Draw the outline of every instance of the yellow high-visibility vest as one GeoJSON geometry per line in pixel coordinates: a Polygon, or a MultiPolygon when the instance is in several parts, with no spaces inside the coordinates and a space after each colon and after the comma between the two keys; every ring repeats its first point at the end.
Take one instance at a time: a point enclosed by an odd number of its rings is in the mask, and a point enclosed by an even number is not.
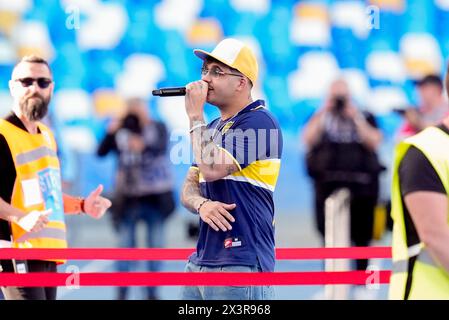
{"type": "MultiPolygon", "coordinates": [[[[16,178],[14,184],[11,201],[12,206],[25,212],[52,209],[47,226],[38,232],[27,232],[15,223],[11,223],[11,227],[13,247],[20,248],[67,248],[66,233],[62,195],[60,168],[55,140],[52,133],[45,125],[38,123],[41,134],[31,134],[5,120],[0,119],[0,132],[5,138],[11,152],[16,172],[16,178]]],[[[65,260],[51,260],[62,263],[65,260]]]]}
{"type": "MultiPolygon", "coordinates": [[[[407,139],[396,147],[395,158],[393,170],[392,201],[392,209],[391,214],[394,222],[392,247],[393,253],[393,272],[390,280],[389,299],[449,299],[449,274],[433,259],[423,242],[410,247],[407,246],[404,212],[402,203],[398,168],[407,150],[412,146],[420,150],[430,162],[443,183],[449,201],[449,135],[437,127],[429,127],[418,134],[407,139]]],[[[408,174],[421,174],[418,172],[411,172],[408,174]]]]}

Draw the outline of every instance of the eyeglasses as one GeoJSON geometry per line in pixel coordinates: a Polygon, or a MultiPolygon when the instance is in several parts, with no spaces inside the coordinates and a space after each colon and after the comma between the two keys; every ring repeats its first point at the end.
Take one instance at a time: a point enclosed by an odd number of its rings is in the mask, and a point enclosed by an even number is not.
{"type": "Polygon", "coordinates": [[[215,67],[211,69],[210,70],[204,67],[201,70],[201,75],[204,76],[205,76],[210,73],[211,77],[214,78],[219,78],[220,76],[227,75],[242,77],[242,75],[238,74],[231,73],[227,73],[222,71],[217,67],[215,67]]]}
{"type": "Polygon", "coordinates": [[[39,78],[35,78],[28,77],[24,78],[21,78],[14,80],[20,82],[23,87],[30,87],[35,81],[41,89],[44,89],[48,87],[52,82],[52,80],[48,78],[42,78],[44,77],[39,78]]]}

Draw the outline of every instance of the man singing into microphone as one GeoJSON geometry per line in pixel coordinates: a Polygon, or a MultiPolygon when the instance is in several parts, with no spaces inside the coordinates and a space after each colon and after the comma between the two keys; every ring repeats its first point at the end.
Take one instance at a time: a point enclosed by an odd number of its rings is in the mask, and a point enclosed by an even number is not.
{"type": "MultiPolygon", "coordinates": [[[[257,80],[258,66],[255,55],[248,46],[235,39],[225,39],[219,43],[211,53],[200,50],[194,50],[195,55],[204,61],[201,73],[201,80],[190,83],[186,86],[185,108],[190,121],[190,132],[195,162],[189,170],[182,191],[181,201],[188,210],[199,215],[200,229],[196,252],[191,256],[185,270],[189,272],[274,272],[275,259],[273,194],[279,173],[282,148],[282,134],[278,123],[271,113],[266,109],[262,100],[253,101],[250,91],[257,80]],[[207,102],[219,108],[221,117],[206,125],[204,119],[204,104],[207,102]]],[[[272,299],[274,295],[273,288],[269,286],[230,286],[224,287],[190,286],[182,288],[181,295],[183,299],[203,300],[220,299],[242,299],[247,300],[272,299]]]]}

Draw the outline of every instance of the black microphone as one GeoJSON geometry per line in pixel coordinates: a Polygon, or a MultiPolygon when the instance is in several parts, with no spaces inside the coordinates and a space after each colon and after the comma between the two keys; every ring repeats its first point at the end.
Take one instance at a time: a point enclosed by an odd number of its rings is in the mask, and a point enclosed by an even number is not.
{"type": "Polygon", "coordinates": [[[185,96],[186,92],[186,88],[184,87],[170,87],[166,88],[163,88],[155,90],[152,91],[152,95],[155,96],[165,97],[176,96],[185,96]]]}

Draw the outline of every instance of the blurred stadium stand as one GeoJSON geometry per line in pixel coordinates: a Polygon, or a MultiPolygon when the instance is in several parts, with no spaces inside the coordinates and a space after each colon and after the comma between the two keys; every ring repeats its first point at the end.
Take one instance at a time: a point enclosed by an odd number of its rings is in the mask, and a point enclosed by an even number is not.
{"type": "MultiPolygon", "coordinates": [[[[159,86],[178,86],[199,78],[201,63],[192,53],[193,48],[211,49],[222,37],[234,37],[247,41],[256,52],[260,61],[261,77],[255,89],[255,96],[265,98],[269,107],[279,119],[285,135],[285,152],[277,196],[278,211],[303,211],[311,206],[310,193],[302,162],[302,148],[298,139],[298,134],[323,97],[330,81],[340,74],[347,78],[357,101],[362,107],[374,112],[389,142],[401,118],[391,110],[414,102],[413,81],[427,73],[443,73],[445,58],[449,53],[449,0],[422,1],[418,0],[321,0],[316,1],[268,0],[109,0],[0,0],[0,115],[6,114],[11,106],[8,83],[12,66],[23,55],[36,53],[50,60],[54,73],[56,90],[51,109],[51,117],[61,143],[64,177],[74,192],[84,194],[100,181],[110,190],[113,183],[114,162],[109,158],[99,160],[94,154],[98,141],[103,135],[109,120],[122,111],[125,97],[137,96],[147,98],[153,115],[165,121],[173,133],[173,144],[179,143],[179,138],[187,134],[187,123],[182,99],[155,99],[150,96],[151,90],[159,86]]],[[[190,161],[175,166],[177,183],[179,187],[190,161]]],[[[208,107],[206,112],[209,120],[218,115],[216,108],[208,107]]]]}

